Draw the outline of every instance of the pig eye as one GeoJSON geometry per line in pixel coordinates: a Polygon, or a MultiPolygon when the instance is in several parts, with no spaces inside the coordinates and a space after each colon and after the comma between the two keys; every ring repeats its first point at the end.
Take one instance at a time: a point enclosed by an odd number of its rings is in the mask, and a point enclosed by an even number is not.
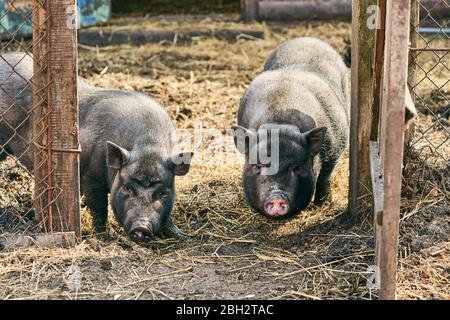
{"type": "Polygon", "coordinates": [[[266,166],[259,164],[255,164],[251,166],[251,169],[252,173],[258,174],[261,173],[262,169],[266,166]]]}
{"type": "Polygon", "coordinates": [[[162,198],[168,195],[168,192],[164,190],[160,190],[156,192],[156,197],[158,198],[162,198]]]}
{"type": "Polygon", "coordinates": [[[305,167],[306,166],[300,165],[292,167],[292,171],[293,173],[298,175],[305,176],[307,175],[307,171],[305,167]]]}
{"type": "Polygon", "coordinates": [[[131,196],[133,192],[131,188],[129,186],[125,185],[123,185],[122,187],[121,185],[120,191],[121,195],[126,196],[126,197],[131,196]]]}

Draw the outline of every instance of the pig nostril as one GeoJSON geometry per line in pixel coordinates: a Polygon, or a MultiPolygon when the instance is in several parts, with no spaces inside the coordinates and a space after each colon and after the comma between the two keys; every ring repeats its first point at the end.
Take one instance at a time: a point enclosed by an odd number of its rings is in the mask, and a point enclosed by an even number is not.
{"type": "Polygon", "coordinates": [[[135,233],[134,231],[134,235],[136,238],[140,238],[139,239],[144,237],[144,234],[142,232],[138,231],[136,231],[135,233]]]}
{"type": "Polygon", "coordinates": [[[142,242],[143,241],[148,241],[152,238],[153,234],[152,233],[149,229],[142,227],[137,227],[139,228],[132,229],[129,233],[130,238],[134,241],[142,242]]]}
{"type": "Polygon", "coordinates": [[[268,215],[273,217],[277,217],[286,215],[288,213],[289,209],[289,205],[286,200],[280,199],[274,199],[269,201],[268,201],[265,206],[265,210],[268,215]]]}

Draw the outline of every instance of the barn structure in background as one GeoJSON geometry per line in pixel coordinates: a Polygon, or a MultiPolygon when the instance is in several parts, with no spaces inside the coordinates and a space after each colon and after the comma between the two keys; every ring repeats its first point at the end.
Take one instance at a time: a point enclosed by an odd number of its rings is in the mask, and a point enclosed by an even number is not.
{"type": "MultiPolygon", "coordinates": [[[[65,245],[72,245],[81,238],[80,217],[79,158],[80,148],[78,138],[79,134],[77,90],[77,33],[76,0],[38,0],[30,1],[31,10],[18,10],[25,1],[10,1],[5,3],[5,8],[1,21],[13,10],[15,15],[24,13],[21,24],[15,24],[13,28],[1,25],[1,36],[8,39],[2,43],[2,53],[10,51],[20,51],[25,53],[24,57],[17,62],[12,64],[1,55],[2,62],[8,64],[11,71],[9,77],[23,78],[25,84],[18,94],[12,96],[4,83],[0,83],[0,88],[11,104],[0,109],[0,125],[11,132],[11,140],[1,141],[0,150],[2,158],[10,156],[11,144],[19,142],[25,145],[28,153],[33,155],[34,171],[29,173],[30,179],[34,179],[34,188],[33,199],[17,199],[23,212],[17,216],[26,216],[26,212],[33,213],[38,223],[36,230],[25,230],[10,237],[2,233],[2,247],[25,247],[34,243],[40,246],[65,245]],[[12,121],[12,116],[20,106],[17,98],[26,91],[33,91],[33,104],[27,112],[26,121],[12,121]],[[26,58],[33,59],[33,76],[27,80],[19,71],[19,64],[26,58]],[[32,41],[25,41],[22,37],[30,19],[32,24],[33,37],[32,41]]],[[[20,163],[23,157],[28,156],[24,154],[8,159],[26,170],[20,163]]],[[[14,192],[19,195],[26,186],[22,183],[12,186],[14,192]]]]}
{"type": "MultiPolygon", "coordinates": [[[[0,39],[4,40],[9,39],[12,34],[16,37],[20,36],[27,37],[31,37],[33,33],[32,14],[34,5],[33,4],[33,0],[0,0],[0,39]]],[[[91,26],[100,23],[104,23],[109,20],[111,13],[111,0],[77,0],[76,2],[78,10],[78,14],[76,18],[77,24],[82,27],[91,26]]],[[[70,14],[70,8],[68,12],[70,14]]]]}
{"type": "MultiPolygon", "coordinates": [[[[352,17],[352,0],[241,0],[242,17],[247,23],[255,20],[262,21],[291,21],[330,20],[339,20],[350,21],[352,17]]],[[[436,19],[449,16],[449,5],[447,0],[421,0],[421,6],[426,10],[421,10],[422,18],[426,16],[431,10],[433,18],[436,19]]]]}

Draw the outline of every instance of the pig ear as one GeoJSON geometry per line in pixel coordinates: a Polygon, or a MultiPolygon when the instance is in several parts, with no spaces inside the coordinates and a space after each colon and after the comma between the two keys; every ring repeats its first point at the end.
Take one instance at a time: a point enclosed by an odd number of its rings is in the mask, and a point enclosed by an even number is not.
{"type": "Polygon", "coordinates": [[[107,152],[106,156],[107,160],[107,166],[112,168],[115,169],[120,169],[125,165],[127,164],[130,158],[130,152],[125,149],[113,143],[114,142],[107,141],[107,152]]]}
{"type": "Polygon", "coordinates": [[[312,156],[314,156],[320,153],[326,132],[327,132],[327,128],[325,127],[319,127],[305,133],[302,135],[305,143],[305,146],[311,155],[312,156]]]}
{"type": "Polygon", "coordinates": [[[175,175],[179,176],[183,176],[187,174],[189,172],[191,160],[193,156],[193,152],[183,152],[185,153],[181,153],[173,155],[169,160],[169,162],[173,171],[175,175]]]}
{"type": "Polygon", "coordinates": [[[247,154],[252,145],[256,142],[256,133],[241,126],[235,125],[234,124],[231,128],[233,131],[233,136],[235,145],[239,152],[244,153],[242,154],[247,154]]]}

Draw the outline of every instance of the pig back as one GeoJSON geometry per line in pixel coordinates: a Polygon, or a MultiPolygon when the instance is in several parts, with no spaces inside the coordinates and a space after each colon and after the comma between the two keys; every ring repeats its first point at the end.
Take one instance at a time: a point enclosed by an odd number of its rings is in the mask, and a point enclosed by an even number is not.
{"type": "Polygon", "coordinates": [[[82,124],[80,135],[81,144],[85,146],[86,150],[95,146],[103,151],[106,146],[106,141],[111,141],[129,150],[138,148],[145,149],[151,148],[163,153],[160,155],[168,156],[172,148],[172,142],[171,137],[175,130],[173,123],[166,111],[159,103],[150,97],[140,93],[122,90],[106,89],[99,89],[92,93],[83,95],[80,101],[80,121],[82,124]]]}
{"type": "Polygon", "coordinates": [[[251,83],[242,100],[238,115],[238,123],[246,128],[257,129],[264,123],[270,123],[291,124],[297,126],[301,132],[310,131],[315,125],[328,128],[321,156],[322,160],[328,160],[337,159],[348,144],[349,130],[349,116],[350,98],[348,84],[348,70],[337,52],[329,46],[317,39],[303,38],[294,40],[283,45],[272,54],[266,65],[266,70],[251,83]],[[314,44],[319,48],[315,50],[306,44],[314,44]]]}
{"type": "Polygon", "coordinates": [[[338,93],[342,93],[345,98],[346,106],[348,109],[350,104],[349,81],[349,71],[344,62],[340,54],[328,44],[316,38],[306,37],[290,40],[283,44],[272,53],[265,64],[265,71],[274,70],[285,68],[296,68],[315,73],[329,82],[338,93]]]}

